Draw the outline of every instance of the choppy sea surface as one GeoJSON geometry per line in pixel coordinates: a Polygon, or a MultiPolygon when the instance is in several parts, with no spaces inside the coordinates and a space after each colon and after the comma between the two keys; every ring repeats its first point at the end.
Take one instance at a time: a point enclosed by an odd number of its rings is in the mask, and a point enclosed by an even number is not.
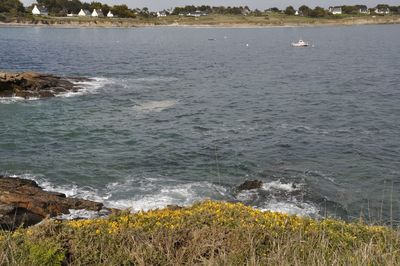
{"type": "Polygon", "coordinates": [[[33,179],[47,189],[64,192],[68,195],[103,201],[106,206],[128,208],[135,210],[157,208],[170,204],[184,205],[204,199],[239,201],[264,210],[275,210],[310,216],[335,216],[348,219],[364,216],[372,221],[400,220],[400,27],[396,25],[379,26],[229,29],[215,28],[60,29],[54,28],[0,28],[0,69],[10,71],[34,70],[64,76],[90,76],[93,81],[82,83],[83,91],[43,100],[0,99],[0,174],[15,175],[33,179]],[[234,188],[244,180],[260,179],[264,183],[261,189],[238,193],[234,188]],[[314,48],[294,48],[289,45],[300,38],[313,42],[314,48]]]}

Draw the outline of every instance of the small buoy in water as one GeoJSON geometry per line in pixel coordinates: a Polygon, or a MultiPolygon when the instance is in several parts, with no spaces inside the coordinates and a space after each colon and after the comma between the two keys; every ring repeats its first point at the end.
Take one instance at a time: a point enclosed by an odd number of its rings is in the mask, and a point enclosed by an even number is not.
{"type": "Polygon", "coordinates": [[[227,39],[227,36],[224,36],[224,39],[227,39]]]}
{"type": "Polygon", "coordinates": [[[247,43],[246,46],[247,47],[250,45],[247,43]]]}

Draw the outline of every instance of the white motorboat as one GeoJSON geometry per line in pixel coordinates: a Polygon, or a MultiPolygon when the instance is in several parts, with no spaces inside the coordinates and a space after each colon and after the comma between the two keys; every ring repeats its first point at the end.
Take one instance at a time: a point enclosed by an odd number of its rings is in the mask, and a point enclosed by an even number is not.
{"type": "Polygon", "coordinates": [[[296,47],[307,47],[311,45],[307,42],[304,42],[304,41],[300,39],[297,43],[291,43],[291,46],[296,47]]]}

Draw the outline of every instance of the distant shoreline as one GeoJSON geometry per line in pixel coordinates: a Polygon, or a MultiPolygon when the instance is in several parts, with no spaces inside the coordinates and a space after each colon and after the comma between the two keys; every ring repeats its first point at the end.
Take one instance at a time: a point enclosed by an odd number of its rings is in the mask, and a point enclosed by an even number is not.
{"type": "Polygon", "coordinates": [[[400,24],[400,20],[399,22],[385,23],[355,23],[351,24],[347,23],[337,23],[305,24],[266,25],[240,24],[217,24],[219,25],[211,24],[180,24],[158,25],[155,24],[151,25],[143,24],[126,26],[112,25],[90,25],[68,24],[54,24],[50,25],[42,24],[12,23],[6,23],[0,22],[0,28],[26,28],[30,27],[49,28],[71,29],[84,28],[98,28],[111,29],[134,28],[239,28],[245,29],[247,28],[251,29],[252,28],[300,28],[323,27],[346,26],[380,25],[395,25],[400,24]]]}
{"type": "Polygon", "coordinates": [[[355,17],[323,18],[289,17],[268,19],[257,17],[212,16],[199,19],[170,17],[160,19],[156,18],[143,20],[139,19],[122,19],[124,18],[108,19],[74,18],[54,17],[14,18],[10,18],[5,21],[0,22],[0,27],[46,27],[69,28],[133,28],[156,27],[181,27],[204,28],[263,28],[286,27],[344,26],[365,25],[377,25],[400,24],[400,16],[361,16],[355,17]]]}

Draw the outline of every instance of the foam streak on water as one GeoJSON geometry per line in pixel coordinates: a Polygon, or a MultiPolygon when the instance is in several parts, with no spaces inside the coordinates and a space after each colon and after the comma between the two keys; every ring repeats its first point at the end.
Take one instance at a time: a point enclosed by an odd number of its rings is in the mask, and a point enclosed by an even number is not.
{"type": "Polygon", "coordinates": [[[14,97],[0,97],[0,104],[9,104],[24,101],[28,101],[37,100],[40,98],[32,97],[26,99],[22,97],[12,96],[14,97]]]}
{"type": "Polygon", "coordinates": [[[170,108],[176,105],[176,102],[172,100],[165,100],[161,101],[154,101],[146,102],[134,107],[134,108],[136,111],[145,113],[150,112],[160,112],[168,108],[170,108]]]}

